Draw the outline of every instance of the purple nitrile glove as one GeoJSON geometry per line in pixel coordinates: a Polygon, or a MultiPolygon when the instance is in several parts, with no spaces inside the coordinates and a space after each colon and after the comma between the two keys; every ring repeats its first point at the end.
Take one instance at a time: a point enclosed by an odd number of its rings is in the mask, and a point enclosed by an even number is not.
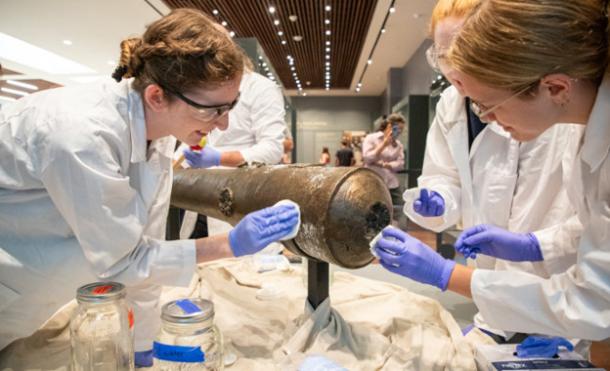
{"type": "Polygon", "coordinates": [[[467,229],[459,236],[455,246],[456,250],[463,254],[465,257],[475,259],[477,254],[483,254],[506,260],[517,262],[528,261],[542,261],[543,258],[539,243],[534,234],[530,233],[525,234],[519,233],[514,233],[492,225],[481,224],[467,229]]]}
{"type": "Polygon", "coordinates": [[[551,358],[558,354],[560,346],[566,347],[568,351],[573,351],[574,347],[573,344],[566,339],[561,337],[528,336],[522,343],[517,345],[516,350],[517,356],[520,358],[537,358],[542,357],[547,358],[551,358]]]}
{"type": "Polygon", "coordinates": [[[374,247],[379,257],[381,265],[388,270],[394,273],[399,274],[419,282],[433,285],[444,291],[447,287],[452,272],[455,266],[455,262],[444,258],[426,245],[402,231],[393,227],[386,227],[382,232],[382,237],[374,247]]]}
{"type": "Polygon", "coordinates": [[[439,216],[443,214],[445,210],[445,204],[444,200],[442,196],[436,192],[431,190],[429,191],[425,188],[420,189],[420,197],[416,199],[413,203],[413,207],[414,211],[421,215],[425,217],[434,217],[439,216]]]}
{"type": "Polygon", "coordinates": [[[283,237],[288,236],[298,224],[300,214],[298,209],[291,205],[284,204],[270,207],[250,213],[243,218],[229,233],[229,244],[235,256],[239,256],[256,253],[271,243],[279,240],[283,237]]]}
{"type": "Polygon", "coordinates": [[[153,365],[153,351],[151,348],[151,350],[135,352],[134,354],[135,368],[152,367],[153,365]]]}
{"type": "Polygon", "coordinates": [[[210,146],[206,146],[199,151],[195,151],[190,148],[183,151],[186,161],[190,167],[195,168],[208,168],[214,166],[220,166],[221,152],[210,146]]]}

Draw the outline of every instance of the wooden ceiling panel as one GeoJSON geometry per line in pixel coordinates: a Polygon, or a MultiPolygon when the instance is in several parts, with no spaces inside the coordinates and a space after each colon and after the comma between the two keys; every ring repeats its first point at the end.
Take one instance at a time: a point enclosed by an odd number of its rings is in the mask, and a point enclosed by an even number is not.
{"type": "Polygon", "coordinates": [[[63,86],[46,80],[38,79],[27,79],[21,80],[16,80],[16,81],[36,86],[39,90],[32,90],[9,84],[4,80],[0,80],[0,89],[0,94],[8,97],[18,99],[22,97],[22,95],[16,94],[9,92],[1,90],[1,88],[6,88],[25,92],[31,94],[40,91],[59,87],[63,86]]]}
{"type": "Polygon", "coordinates": [[[286,89],[296,89],[296,84],[286,56],[292,55],[297,74],[304,88],[324,89],[325,85],[325,41],[330,39],[331,88],[345,89],[350,87],[374,11],[378,0],[163,0],[169,8],[179,8],[186,7],[199,9],[214,17],[219,21],[227,21],[227,28],[236,32],[237,37],[255,37],[261,45],[286,89]],[[273,15],[267,10],[273,5],[277,10],[273,15]],[[302,41],[294,41],[293,36],[303,36],[302,41]],[[289,21],[292,14],[297,16],[296,22],[289,21]],[[273,24],[274,19],[281,21],[279,27],[273,24]],[[331,11],[325,12],[325,5],[330,5],[331,11]],[[284,32],[284,37],[277,36],[280,30],[284,32]],[[215,8],[220,13],[216,16],[212,13],[215,8]],[[325,19],[330,19],[330,25],[325,25],[325,19]],[[326,30],[332,31],[330,36],[325,35],[326,30]],[[286,45],[281,44],[282,39],[286,40],[286,45]]]}

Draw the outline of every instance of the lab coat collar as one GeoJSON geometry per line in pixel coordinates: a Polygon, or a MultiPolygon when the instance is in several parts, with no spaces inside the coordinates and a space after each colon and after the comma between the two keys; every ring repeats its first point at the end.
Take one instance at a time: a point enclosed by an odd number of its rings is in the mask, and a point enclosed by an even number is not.
{"type": "Polygon", "coordinates": [[[494,121],[486,125],[489,127],[490,131],[491,130],[498,135],[502,136],[503,137],[508,138],[510,137],[510,133],[509,133],[502,128],[496,121],[494,121]]]}
{"type": "Polygon", "coordinates": [[[610,149],[610,77],[607,72],[598,90],[597,97],[595,102],[587,124],[584,139],[584,143],[582,148],[581,159],[589,165],[591,172],[595,172],[607,156],[610,149]]]}
{"type": "Polygon", "coordinates": [[[455,99],[452,97],[459,97],[459,93],[455,87],[451,86],[442,95],[448,95],[448,101],[452,102],[450,106],[448,107],[444,116],[445,122],[444,126],[446,133],[451,131],[457,127],[462,127],[459,124],[467,125],[465,106],[465,101],[463,97],[460,97],[460,99],[455,99]]]}
{"type": "Polygon", "coordinates": [[[146,124],[145,120],[143,104],[140,93],[132,88],[133,78],[127,81],[127,105],[129,125],[131,137],[131,145],[132,149],[130,162],[134,163],[146,161],[147,156],[146,124]]]}

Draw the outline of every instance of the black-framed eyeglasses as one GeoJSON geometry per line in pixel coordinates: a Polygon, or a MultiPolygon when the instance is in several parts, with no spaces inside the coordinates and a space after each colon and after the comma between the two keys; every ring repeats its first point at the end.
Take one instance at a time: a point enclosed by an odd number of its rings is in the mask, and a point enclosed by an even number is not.
{"type": "Polygon", "coordinates": [[[218,105],[204,105],[194,101],[189,98],[185,96],[181,93],[172,89],[165,88],[163,85],[157,84],[166,91],[182,100],[183,102],[196,109],[199,114],[199,118],[203,121],[212,121],[221,117],[225,115],[236,106],[239,101],[240,97],[240,91],[234,101],[228,104],[218,105]]]}

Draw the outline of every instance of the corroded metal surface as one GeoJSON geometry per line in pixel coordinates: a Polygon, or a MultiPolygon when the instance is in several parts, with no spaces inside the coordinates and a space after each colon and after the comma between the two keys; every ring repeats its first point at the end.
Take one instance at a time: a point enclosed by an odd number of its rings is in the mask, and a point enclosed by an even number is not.
{"type": "Polygon", "coordinates": [[[223,220],[235,225],[247,213],[270,206],[283,199],[289,199],[300,205],[302,222],[298,235],[292,240],[283,243],[292,252],[311,259],[332,263],[347,268],[356,268],[364,266],[373,261],[368,246],[370,240],[382,229],[390,223],[392,210],[391,197],[382,179],[372,171],[364,168],[326,167],[302,165],[253,167],[249,168],[225,169],[196,169],[179,170],[175,172],[171,200],[172,205],[223,220]]]}

